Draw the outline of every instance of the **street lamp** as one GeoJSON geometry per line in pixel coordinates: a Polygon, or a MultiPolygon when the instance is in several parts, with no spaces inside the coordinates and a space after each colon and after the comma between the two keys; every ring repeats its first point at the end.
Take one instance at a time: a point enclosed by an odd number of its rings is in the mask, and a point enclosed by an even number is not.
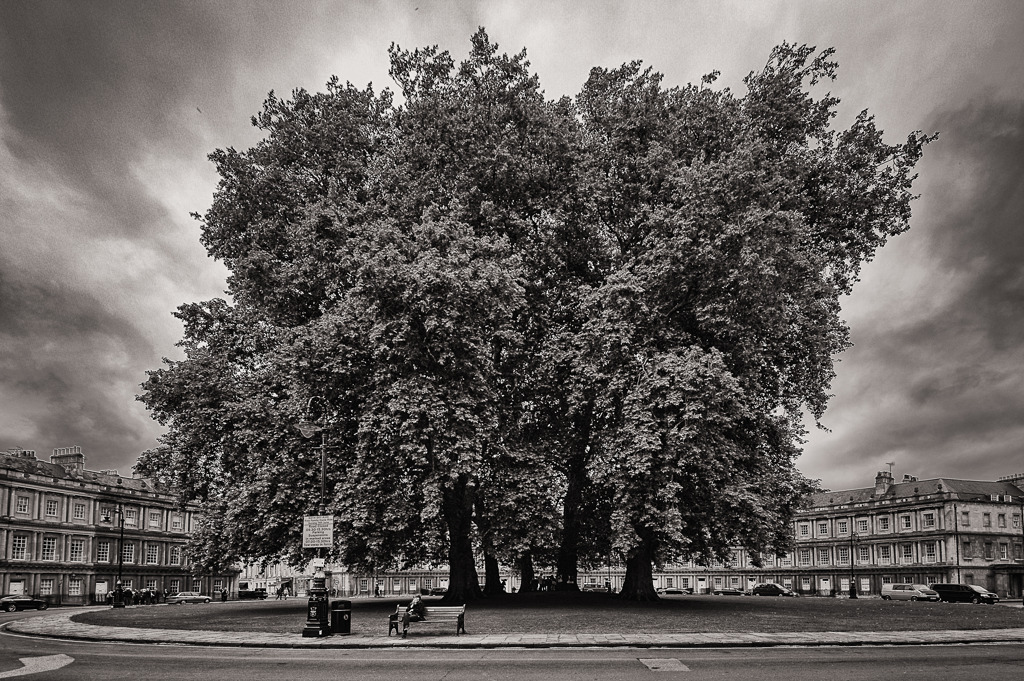
{"type": "MultiPolygon", "coordinates": [[[[122,584],[123,562],[124,526],[125,522],[124,517],[124,511],[121,504],[116,504],[113,510],[117,513],[120,530],[118,548],[118,576],[114,591],[113,608],[124,608],[122,584]]],[[[108,523],[112,521],[109,508],[102,517],[103,522],[108,523]]]]}
{"type": "MultiPolygon", "coordinates": [[[[330,633],[328,622],[326,578],[322,559],[314,574],[309,592],[306,623],[302,633],[302,637],[319,637],[330,633]]],[[[326,508],[326,436],[324,428],[316,423],[311,417],[312,403],[317,400],[324,402],[323,398],[315,396],[309,399],[306,406],[306,414],[304,419],[297,423],[296,427],[304,438],[310,439],[319,431],[321,435],[320,451],[321,455],[321,478],[319,508],[319,515],[324,516],[326,508]]],[[[323,559],[322,547],[318,552],[318,556],[323,559]]]]}
{"type": "Polygon", "coordinates": [[[849,596],[850,599],[858,599],[857,588],[855,582],[854,566],[855,554],[855,544],[858,537],[857,533],[851,530],[850,539],[850,573],[849,596]]]}

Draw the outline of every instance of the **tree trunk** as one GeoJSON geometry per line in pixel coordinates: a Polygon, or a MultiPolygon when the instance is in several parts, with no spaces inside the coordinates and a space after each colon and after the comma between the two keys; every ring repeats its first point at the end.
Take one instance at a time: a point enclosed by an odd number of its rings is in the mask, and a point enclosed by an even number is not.
{"type": "Polygon", "coordinates": [[[494,555],[489,553],[484,553],[485,569],[485,577],[484,594],[488,596],[499,595],[505,593],[505,587],[501,580],[500,569],[498,561],[494,555]]]}
{"type": "Polygon", "coordinates": [[[620,592],[620,598],[642,602],[659,600],[653,585],[653,563],[654,551],[652,546],[646,541],[642,541],[638,548],[626,559],[626,571],[623,586],[620,592]]]}
{"type": "Polygon", "coordinates": [[[520,577],[520,592],[532,592],[537,591],[536,576],[533,564],[532,553],[528,551],[524,553],[519,557],[518,561],[520,577]]]}
{"type": "Polygon", "coordinates": [[[580,525],[579,516],[583,498],[582,492],[587,482],[586,468],[588,459],[592,412],[592,402],[588,404],[576,418],[573,429],[572,450],[566,467],[567,487],[563,507],[563,529],[557,564],[557,589],[577,590],[580,525]]]}
{"type": "Polygon", "coordinates": [[[449,536],[449,583],[448,590],[443,600],[451,603],[464,604],[483,597],[476,569],[471,538],[472,515],[476,486],[469,484],[468,475],[462,474],[452,487],[443,491],[443,508],[449,536]]]}

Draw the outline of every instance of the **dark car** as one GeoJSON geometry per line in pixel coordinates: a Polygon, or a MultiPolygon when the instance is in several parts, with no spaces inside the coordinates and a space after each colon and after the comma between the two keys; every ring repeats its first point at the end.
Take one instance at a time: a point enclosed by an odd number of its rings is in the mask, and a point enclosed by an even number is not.
{"type": "Polygon", "coordinates": [[[258,588],[253,590],[241,589],[238,592],[238,596],[239,600],[251,599],[258,600],[263,600],[267,598],[267,592],[265,588],[258,588]]]}
{"type": "Polygon", "coordinates": [[[727,595],[740,596],[745,595],[743,591],[739,589],[733,588],[717,588],[712,591],[713,595],[727,595]]]}
{"type": "Polygon", "coordinates": [[[994,604],[999,602],[999,597],[996,593],[992,592],[985,588],[978,585],[973,585],[968,585],[980,595],[980,602],[985,603],[994,604]]]}
{"type": "Polygon", "coordinates": [[[795,597],[798,595],[793,591],[776,583],[764,583],[754,586],[750,593],[755,596],[776,596],[795,597]]]}
{"type": "Polygon", "coordinates": [[[18,595],[6,595],[0,598],[0,609],[9,612],[14,612],[18,610],[30,609],[45,610],[48,608],[48,603],[38,596],[18,595]]]}
{"type": "MultiPolygon", "coordinates": [[[[957,583],[937,583],[929,585],[929,588],[938,593],[941,601],[946,602],[965,602],[978,603],[985,602],[994,603],[990,596],[984,595],[970,585],[957,583]]],[[[990,593],[985,589],[981,590],[986,594],[990,593]]]]}
{"type": "Polygon", "coordinates": [[[663,595],[689,595],[694,593],[693,588],[675,587],[668,587],[657,589],[657,593],[663,595]]]}
{"type": "Polygon", "coordinates": [[[447,587],[435,587],[430,589],[430,595],[439,596],[443,596],[447,594],[447,587]]]}

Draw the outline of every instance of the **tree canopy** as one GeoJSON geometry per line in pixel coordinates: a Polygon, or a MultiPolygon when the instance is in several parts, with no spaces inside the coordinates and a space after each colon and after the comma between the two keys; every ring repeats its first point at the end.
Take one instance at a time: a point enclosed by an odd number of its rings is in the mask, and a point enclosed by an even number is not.
{"type": "Polygon", "coordinates": [[[333,558],[356,569],[386,569],[421,564],[448,564],[452,601],[481,596],[476,559],[517,565],[529,575],[536,560],[572,584],[579,566],[614,558],[627,564],[626,596],[652,599],[651,566],[684,559],[709,563],[740,547],[755,556],[785,551],[791,539],[789,517],[810,484],[796,469],[803,414],[824,415],[836,355],[850,343],[839,305],[876,249],[908,227],[914,168],[929,137],[915,131],[900,144],[888,145],[865,110],[847,130],[833,129],[837,99],[811,94],[837,75],[832,51],[783,43],[745,80],[745,95],[714,89],[717,73],[685,87],[664,87],[661,75],[638,63],[593,71],[575,99],[547,100],[524,52],[503,55],[481,28],[462,63],[436,48],[390,50],[391,72],[401,96],[331,80],[322,94],[297,90],[285,101],[271,93],[253,123],[265,136],[249,150],[211,153],[221,178],[211,206],[200,220],[203,245],[230,269],[228,299],[181,305],[184,357],[149,373],[140,398],[167,430],[160,447],[143,454],[136,469],[177,486],[183,500],[203,502],[207,517],[192,549],[202,568],[242,559],[303,561],[300,517],[320,507],[320,452],[292,426],[307,415],[322,425],[328,472],[326,507],[337,519],[333,558]]]}

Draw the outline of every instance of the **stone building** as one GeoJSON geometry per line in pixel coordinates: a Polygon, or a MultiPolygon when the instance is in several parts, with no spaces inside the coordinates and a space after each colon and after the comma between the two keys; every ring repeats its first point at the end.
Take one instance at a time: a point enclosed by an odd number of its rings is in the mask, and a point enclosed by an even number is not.
{"type": "Polygon", "coordinates": [[[209,594],[225,588],[233,592],[238,572],[216,575],[195,575],[190,572],[184,550],[195,521],[194,508],[179,509],[175,494],[156,488],[150,480],[118,475],[118,471],[86,471],[85,458],[79,447],[55,449],[48,463],[37,459],[34,451],[17,448],[0,453],[0,592],[38,594],[55,604],[105,603],[120,575],[123,585],[134,590],[149,588],[158,592],[194,590],[209,594]]]}

